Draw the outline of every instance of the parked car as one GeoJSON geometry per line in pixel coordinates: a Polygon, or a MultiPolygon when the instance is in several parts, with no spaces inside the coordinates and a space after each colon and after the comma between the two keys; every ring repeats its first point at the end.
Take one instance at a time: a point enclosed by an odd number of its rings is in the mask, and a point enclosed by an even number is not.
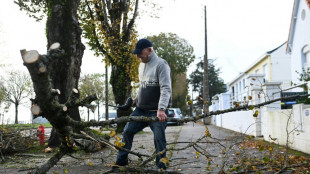
{"type": "MultiPolygon", "coordinates": [[[[169,108],[168,111],[168,117],[172,117],[178,119],[182,119],[183,117],[182,113],[180,109],[181,108],[169,108]]],[[[176,122],[167,122],[167,124],[173,124],[180,125],[180,123],[176,122]]]]}
{"type": "MultiPolygon", "coordinates": [[[[109,113],[109,120],[111,120],[117,118],[117,114],[116,110],[110,110],[109,113]]],[[[101,119],[100,117],[100,121],[106,121],[106,115],[107,114],[103,113],[101,119]]],[[[116,124],[112,124],[109,126],[115,127],[118,125],[116,124]]]]}

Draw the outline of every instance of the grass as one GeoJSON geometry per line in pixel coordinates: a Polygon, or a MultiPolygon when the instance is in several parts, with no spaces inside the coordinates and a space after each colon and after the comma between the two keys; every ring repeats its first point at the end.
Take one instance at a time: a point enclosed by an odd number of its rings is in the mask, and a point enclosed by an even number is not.
{"type": "MultiPolygon", "coordinates": [[[[36,146],[33,146],[33,147],[29,149],[30,150],[26,152],[32,154],[41,153],[45,153],[44,149],[45,151],[45,146],[40,146],[37,142],[36,146]]],[[[46,145],[48,144],[46,143],[45,143],[46,145]]]]}
{"type": "Polygon", "coordinates": [[[101,127],[100,130],[103,131],[112,131],[117,129],[114,127],[107,127],[109,128],[105,127],[101,127]]]}
{"type": "MultiPolygon", "coordinates": [[[[31,128],[35,128],[35,129],[39,127],[37,126],[41,125],[37,123],[35,124],[15,124],[1,125],[2,127],[7,128],[11,128],[22,129],[29,128],[27,129],[31,128]]],[[[42,125],[46,128],[52,128],[52,125],[49,123],[42,123],[42,125]]]]}
{"type": "Polygon", "coordinates": [[[142,130],[143,131],[140,131],[136,134],[141,135],[146,134],[150,134],[150,132],[146,132],[142,130]]]}
{"type": "MultiPolygon", "coordinates": [[[[286,151],[286,147],[281,145],[280,145],[270,142],[263,140],[255,140],[258,142],[262,144],[270,146],[274,148],[275,149],[279,149],[284,152],[286,151]]],[[[288,148],[288,154],[296,156],[302,156],[306,158],[309,158],[310,160],[310,154],[305,153],[292,149],[288,148]]]]}

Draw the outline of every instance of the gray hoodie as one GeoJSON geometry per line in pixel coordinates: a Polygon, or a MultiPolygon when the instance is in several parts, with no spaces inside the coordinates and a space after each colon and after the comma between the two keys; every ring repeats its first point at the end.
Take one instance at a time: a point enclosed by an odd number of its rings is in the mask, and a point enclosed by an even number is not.
{"type": "Polygon", "coordinates": [[[167,62],[163,59],[157,56],[157,55],[154,51],[149,55],[147,63],[140,63],[139,70],[139,77],[140,85],[137,97],[136,98],[136,105],[140,108],[146,110],[157,110],[161,108],[167,109],[166,108],[171,106],[171,98],[172,94],[171,83],[170,68],[167,62]]]}

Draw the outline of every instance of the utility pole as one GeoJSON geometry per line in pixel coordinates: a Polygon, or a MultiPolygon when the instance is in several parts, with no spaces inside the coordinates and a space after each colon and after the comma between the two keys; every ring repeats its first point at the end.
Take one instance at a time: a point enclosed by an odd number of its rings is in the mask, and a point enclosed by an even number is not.
{"type": "MultiPolygon", "coordinates": [[[[206,6],[204,6],[205,16],[205,48],[204,63],[203,68],[204,66],[203,83],[203,112],[205,115],[208,111],[209,101],[209,91],[208,74],[208,57],[207,33],[207,15],[206,6]]],[[[209,116],[208,118],[204,118],[204,124],[210,124],[211,122],[211,120],[209,116]]]]}

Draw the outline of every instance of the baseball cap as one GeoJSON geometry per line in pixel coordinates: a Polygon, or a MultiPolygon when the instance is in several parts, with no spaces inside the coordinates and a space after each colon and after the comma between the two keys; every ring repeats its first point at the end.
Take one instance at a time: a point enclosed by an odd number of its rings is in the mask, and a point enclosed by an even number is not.
{"type": "Polygon", "coordinates": [[[135,50],[131,53],[136,54],[140,54],[143,49],[145,48],[152,47],[152,42],[146,39],[140,39],[137,43],[135,47],[135,50]]]}

